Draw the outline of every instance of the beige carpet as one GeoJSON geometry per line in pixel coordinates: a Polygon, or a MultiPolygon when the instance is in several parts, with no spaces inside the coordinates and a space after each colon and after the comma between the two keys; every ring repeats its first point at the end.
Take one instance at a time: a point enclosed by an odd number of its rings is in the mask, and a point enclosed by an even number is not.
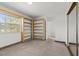
{"type": "Polygon", "coordinates": [[[6,48],[0,50],[0,56],[69,56],[70,55],[67,49],[63,43],[53,42],[55,41],[49,40],[44,41],[40,40],[34,40],[30,41],[25,41],[27,42],[17,44],[6,48]]]}

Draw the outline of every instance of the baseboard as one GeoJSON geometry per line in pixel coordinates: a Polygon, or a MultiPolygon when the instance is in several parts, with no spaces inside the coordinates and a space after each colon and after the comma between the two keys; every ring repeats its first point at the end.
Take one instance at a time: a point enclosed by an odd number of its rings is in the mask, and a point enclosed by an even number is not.
{"type": "Polygon", "coordinates": [[[64,41],[59,41],[55,40],[55,42],[62,43],[66,46],[67,46],[64,41]]]}
{"type": "Polygon", "coordinates": [[[64,43],[66,42],[63,41],[59,41],[55,40],[55,42],[64,43]]]}
{"type": "MultiPolygon", "coordinates": [[[[76,43],[70,43],[68,44],[76,45],[76,43]]],[[[78,43],[78,45],[79,45],[79,44],[78,43]]]]}
{"type": "MultiPolygon", "coordinates": [[[[55,40],[55,42],[64,43],[66,42],[63,41],[59,41],[55,40]]],[[[71,42],[68,44],[76,45],[76,43],[71,43],[71,42]]],[[[79,44],[78,43],[78,45],[79,45],[79,44]]]]}

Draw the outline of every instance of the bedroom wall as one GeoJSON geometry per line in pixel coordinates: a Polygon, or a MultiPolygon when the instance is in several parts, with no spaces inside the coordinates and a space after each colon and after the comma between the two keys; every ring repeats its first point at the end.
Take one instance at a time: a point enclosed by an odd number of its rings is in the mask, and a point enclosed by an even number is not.
{"type": "Polygon", "coordinates": [[[47,35],[47,38],[51,36],[53,37],[51,38],[55,37],[54,40],[61,41],[67,42],[66,41],[67,37],[66,28],[66,24],[67,26],[66,22],[66,18],[65,15],[61,15],[59,16],[54,18],[54,20],[52,17],[52,21],[47,21],[46,23],[46,27],[47,33],[46,31],[47,35]]]}

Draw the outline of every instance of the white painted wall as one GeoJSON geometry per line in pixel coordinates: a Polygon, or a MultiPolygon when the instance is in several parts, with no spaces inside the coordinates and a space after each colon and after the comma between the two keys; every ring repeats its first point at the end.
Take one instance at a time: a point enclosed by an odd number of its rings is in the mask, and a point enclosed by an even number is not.
{"type": "Polygon", "coordinates": [[[49,18],[46,18],[46,39],[51,38],[53,39],[55,36],[55,29],[54,24],[55,26],[54,21],[55,20],[51,19],[49,21],[49,18]]]}
{"type": "MultiPolygon", "coordinates": [[[[46,30],[47,32],[46,32],[46,39],[51,36],[50,35],[55,36],[56,37],[55,40],[57,40],[57,41],[62,41],[67,43],[67,17],[66,14],[67,13],[72,3],[71,2],[70,3],[66,3],[66,5],[65,5],[65,12],[62,14],[59,15],[60,15],[55,17],[54,18],[52,17],[52,19],[51,19],[52,21],[47,21],[47,20],[51,20],[48,17],[46,21],[46,30]],[[52,35],[51,33],[53,33],[52,35]]],[[[73,42],[73,40],[70,40],[71,42],[73,42]]],[[[74,15],[72,17],[72,19],[75,19],[73,18],[74,15]]],[[[71,32],[73,32],[72,30],[71,32]]],[[[74,37],[74,36],[73,37],[74,37]]],[[[74,38],[73,38],[74,39],[74,38]]]]}
{"type": "Polygon", "coordinates": [[[0,48],[3,47],[4,47],[8,45],[16,43],[21,41],[21,38],[20,33],[16,32],[11,33],[5,32],[7,33],[0,33],[0,48]]]}
{"type": "Polygon", "coordinates": [[[56,36],[56,40],[61,41],[62,41],[66,42],[67,36],[67,29],[66,24],[67,26],[66,22],[66,18],[65,15],[64,15],[57,17],[55,21],[55,28],[56,32],[55,30],[56,36]]]}
{"type": "Polygon", "coordinates": [[[66,31],[67,33],[66,29],[67,31],[66,24],[67,26],[66,22],[66,18],[65,15],[61,15],[59,16],[54,19],[51,20],[53,21],[48,22],[47,20],[46,24],[47,36],[47,38],[51,36],[50,35],[57,37],[55,39],[55,40],[60,41],[64,41],[65,43],[67,38],[67,34],[66,31]]]}

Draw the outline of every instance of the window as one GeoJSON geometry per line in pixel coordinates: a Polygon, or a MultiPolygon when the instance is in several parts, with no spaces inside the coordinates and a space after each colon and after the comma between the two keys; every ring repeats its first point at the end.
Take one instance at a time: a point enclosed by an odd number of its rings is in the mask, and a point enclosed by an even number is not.
{"type": "Polygon", "coordinates": [[[5,29],[5,15],[1,14],[0,15],[0,32],[4,32],[5,31],[4,27],[5,29]]]}
{"type": "Polygon", "coordinates": [[[4,14],[0,14],[0,32],[19,32],[20,30],[20,24],[19,19],[21,18],[17,17],[4,14]]]}

